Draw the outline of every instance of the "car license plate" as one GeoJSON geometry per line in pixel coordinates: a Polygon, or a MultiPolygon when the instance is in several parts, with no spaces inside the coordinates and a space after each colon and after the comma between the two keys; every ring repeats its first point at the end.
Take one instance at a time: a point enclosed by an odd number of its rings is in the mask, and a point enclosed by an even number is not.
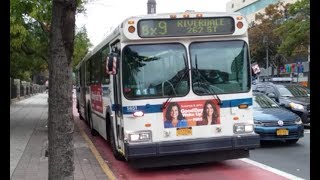
{"type": "Polygon", "coordinates": [[[179,136],[191,136],[192,134],[192,127],[189,127],[185,128],[177,128],[176,131],[176,135],[179,136]]]}
{"type": "Polygon", "coordinates": [[[289,131],[286,129],[277,129],[276,134],[277,132],[277,136],[284,136],[289,135],[289,131]]]}

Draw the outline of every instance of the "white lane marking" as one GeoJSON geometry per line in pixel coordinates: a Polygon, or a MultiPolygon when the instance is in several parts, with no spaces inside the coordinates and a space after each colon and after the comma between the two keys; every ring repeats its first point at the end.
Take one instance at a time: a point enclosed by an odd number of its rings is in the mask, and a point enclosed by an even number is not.
{"type": "Polygon", "coordinates": [[[263,164],[246,158],[241,158],[240,160],[244,161],[245,162],[261,168],[274,173],[289,179],[292,180],[304,180],[304,179],[293,175],[279,170],[263,164]]]}
{"type": "Polygon", "coordinates": [[[306,134],[310,134],[310,130],[308,129],[304,129],[304,133],[306,134]]]}

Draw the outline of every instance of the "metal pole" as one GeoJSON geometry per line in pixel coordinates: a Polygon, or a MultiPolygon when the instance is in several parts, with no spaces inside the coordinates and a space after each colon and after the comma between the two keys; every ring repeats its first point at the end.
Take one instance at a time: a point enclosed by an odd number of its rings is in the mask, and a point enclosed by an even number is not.
{"type": "Polygon", "coordinates": [[[266,65],[267,77],[269,77],[268,64],[268,38],[269,37],[265,36],[263,38],[263,43],[266,47],[266,65]]]}
{"type": "Polygon", "coordinates": [[[269,71],[268,58],[268,44],[267,42],[266,51],[266,64],[267,68],[266,66],[267,72],[267,77],[269,77],[269,71]]]}
{"type": "Polygon", "coordinates": [[[307,87],[310,88],[310,45],[308,45],[308,64],[309,68],[308,73],[308,82],[307,87]]]}
{"type": "Polygon", "coordinates": [[[310,62],[310,45],[308,45],[308,62],[310,62]]]}
{"type": "Polygon", "coordinates": [[[296,67],[297,71],[297,83],[299,83],[299,72],[298,65],[300,64],[295,65],[298,67],[296,67]]]}

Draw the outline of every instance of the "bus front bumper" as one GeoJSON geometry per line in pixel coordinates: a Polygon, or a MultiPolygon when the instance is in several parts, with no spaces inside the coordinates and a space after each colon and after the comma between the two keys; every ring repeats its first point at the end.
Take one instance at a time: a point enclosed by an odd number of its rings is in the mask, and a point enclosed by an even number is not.
{"type": "Polygon", "coordinates": [[[152,157],[173,156],[177,155],[201,154],[207,152],[229,152],[244,151],[248,152],[248,150],[254,149],[260,146],[260,138],[258,134],[244,134],[240,135],[209,138],[181,140],[152,143],[133,144],[125,143],[125,156],[127,160],[131,160],[136,159],[152,157]]]}

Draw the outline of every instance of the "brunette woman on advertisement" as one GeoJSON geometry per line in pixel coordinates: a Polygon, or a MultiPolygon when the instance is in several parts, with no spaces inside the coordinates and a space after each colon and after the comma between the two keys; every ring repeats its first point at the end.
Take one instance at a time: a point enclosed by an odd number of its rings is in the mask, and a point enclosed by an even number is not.
{"type": "Polygon", "coordinates": [[[166,114],[165,116],[166,120],[164,122],[164,126],[165,128],[182,127],[186,127],[188,126],[187,122],[183,116],[182,115],[180,106],[175,102],[171,102],[167,108],[166,114]]]}
{"type": "Polygon", "coordinates": [[[204,125],[209,125],[218,124],[218,119],[219,115],[215,104],[211,100],[207,100],[204,105],[202,116],[202,121],[197,121],[197,126],[204,125]]]}

